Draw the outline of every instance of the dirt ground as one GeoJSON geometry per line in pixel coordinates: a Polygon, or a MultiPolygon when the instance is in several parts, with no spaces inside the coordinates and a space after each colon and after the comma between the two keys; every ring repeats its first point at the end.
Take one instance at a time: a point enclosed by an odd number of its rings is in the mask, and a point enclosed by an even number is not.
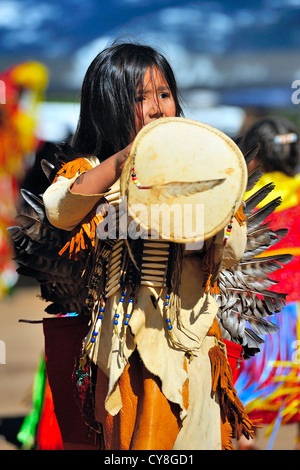
{"type": "MultiPolygon", "coordinates": [[[[45,304],[38,298],[39,290],[38,286],[29,286],[18,286],[12,296],[0,301],[0,343],[2,347],[0,355],[0,450],[19,450],[21,444],[16,440],[16,435],[24,418],[28,413],[31,407],[31,394],[34,375],[39,361],[43,354],[44,345],[42,323],[27,323],[19,322],[20,318],[32,321],[39,321],[45,316],[44,309],[45,304]],[[5,358],[3,358],[3,349],[5,349],[5,358]]],[[[275,439],[271,450],[294,450],[297,428],[295,424],[280,427],[275,439]]],[[[261,450],[268,450],[270,439],[265,436],[265,429],[258,430],[256,446],[261,450]]]]}

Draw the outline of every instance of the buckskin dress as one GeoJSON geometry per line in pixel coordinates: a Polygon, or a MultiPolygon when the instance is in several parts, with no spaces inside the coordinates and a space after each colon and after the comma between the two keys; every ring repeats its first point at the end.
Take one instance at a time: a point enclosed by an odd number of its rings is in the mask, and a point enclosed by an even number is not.
{"type": "MultiPolygon", "coordinates": [[[[232,438],[239,438],[242,433],[248,438],[252,436],[252,424],[248,418],[232,384],[231,370],[226,355],[226,350],[216,318],[218,305],[210,290],[205,287],[204,254],[187,251],[183,259],[179,295],[181,303],[180,321],[173,320],[172,330],[177,345],[171,343],[164,315],[164,304],[167,288],[140,284],[135,293],[134,306],[131,313],[128,328],[120,328],[117,334],[114,323],[115,315],[122,293],[121,287],[107,298],[101,331],[90,357],[97,366],[97,382],[95,392],[95,419],[102,424],[106,449],[165,449],[184,450],[189,449],[210,450],[233,449],[232,438]]],[[[102,200],[115,205],[119,204],[119,181],[104,194],[83,195],[73,193],[71,187],[78,176],[100,163],[96,157],[78,159],[63,166],[43,196],[47,216],[51,224],[76,236],[83,221],[102,200]]],[[[244,253],[246,242],[246,226],[242,219],[235,218],[227,245],[223,245],[225,228],[214,238],[214,262],[221,269],[235,264],[244,253]]],[[[129,294],[119,310],[118,324],[123,324],[128,306],[129,294]]],[[[213,240],[207,240],[203,251],[207,252],[213,240]]]]}

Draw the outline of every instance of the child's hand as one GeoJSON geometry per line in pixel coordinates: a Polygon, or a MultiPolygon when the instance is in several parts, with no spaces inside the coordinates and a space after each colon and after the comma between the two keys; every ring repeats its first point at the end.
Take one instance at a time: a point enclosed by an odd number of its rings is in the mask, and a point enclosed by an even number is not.
{"type": "Polygon", "coordinates": [[[111,156],[95,167],[78,177],[73,184],[71,188],[72,192],[84,194],[103,194],[118,180],[122,172],[124,164],[130,153],[132,142],[129,145],[117,153],[111,156]]]}
{"type": "Polygon", "coordinates": [[[130,153],[133,142],[131,142],[131,143],[115,155],[116,157],[116,164],[117,170],[121,172],[125,163],[130,153]]]}

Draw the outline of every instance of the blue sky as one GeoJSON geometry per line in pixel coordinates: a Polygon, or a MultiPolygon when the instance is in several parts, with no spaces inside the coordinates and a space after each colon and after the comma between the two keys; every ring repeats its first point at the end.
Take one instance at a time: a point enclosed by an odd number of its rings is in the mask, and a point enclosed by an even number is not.
{"type": "Polygon", "coordinates": [[[49,66],[51,77],[50,87],[75,90],[80,88],[85,70],[97,53],[116,38],[133,38],[152,45],[162,51],[171,62],[180,86],[184,88],[205,87],[216,89],[251,87],[284,87],[285,96],[289,96],[292,81],[300,77],[300,64],[298,67],[298,53],[300,49],[300,0],[235,0],[213,1],[165,0],[2,0],[0,4],[0,65],[22,60],[40,60],[49,66]]]}
{"type": "Polygon", "coordinates": [[[183,46],[195,51],[216,54],[243,52],[250,53],[260,50],[296,49],[300,47],[300,0],[286,0],[242,1],[228,0],[223,2],[207,1],[157,0],[112,0],[108,1],[86,0],[1,0],[0,5],[0,36],[1,54],[33,54],[54,57],[72,53],[98,38],[116,36],[129,33],[133,35],[159,37],[166,41],[176,42],[183,46]]]}

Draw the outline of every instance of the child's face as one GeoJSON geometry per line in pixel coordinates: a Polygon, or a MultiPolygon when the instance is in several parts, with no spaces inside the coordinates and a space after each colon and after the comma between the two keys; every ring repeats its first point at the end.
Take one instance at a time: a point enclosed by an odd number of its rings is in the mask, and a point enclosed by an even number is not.
{"type": "Polygon", "coordinates": [[[136,131],[139,132],[143,126],[161,117],[175,117],[176,113],[176,105],[169,87],[164,76],[161,72],[154,68],[152,72],[150,68],[145,73],[142,91],[137,90],[137,95],[136,102],[137,100],[136,119],[136,131]]]}

